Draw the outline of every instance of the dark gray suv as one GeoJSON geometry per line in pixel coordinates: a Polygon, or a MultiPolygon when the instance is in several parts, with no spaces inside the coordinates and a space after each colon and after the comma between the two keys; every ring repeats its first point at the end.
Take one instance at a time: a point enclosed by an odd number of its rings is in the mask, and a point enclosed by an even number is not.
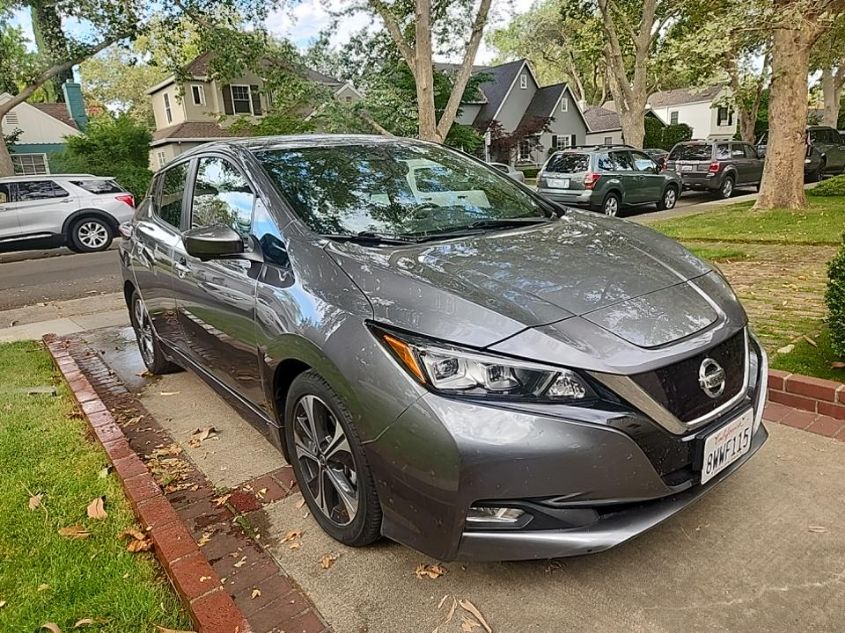
{"type": "Polygon", "coordinates": [[[680,173],[685,189],[709,191],[716,193],[720,198],[731,198],[736,188],[752,186],[759,189],[765,160],[759,156],[755,147],[747,143],[734,141],[695,140],[676,144],[669,153],[666,162],[667,168],[680,173]]]}
{"type": "Polygon", "coordinates": [[[144,362],[153,374],[189,367],[243,408],[290,462],[312,516],[328,534],[347,545],[362,546],[384,535],[440,560],[545,558],[597,552],[626,541],[680,511],[741,467],[768,438],[761,421],[766,391],[767,357],[749,328],[745,312],[719,272],[671,240],[643,226],[556,206],[485,163],[436,144],[397,138],[317,135],[214,142],[181,155],[155,176],[149,196],[138,209],[120,249],[126,299],[144,362]]]}
{"type": "Polygon", "coordinates": [[[538,193],[549,199],[562,204],[586,206],[610,216],[616,216],[626,207],[654,204],[660,210],[674,208],[681,191],[681,180],[673,171],[665,171],[646,153],[626,145],[599,145],[568,149],[553,154],[539,172],[537,181],[538,193]]]}

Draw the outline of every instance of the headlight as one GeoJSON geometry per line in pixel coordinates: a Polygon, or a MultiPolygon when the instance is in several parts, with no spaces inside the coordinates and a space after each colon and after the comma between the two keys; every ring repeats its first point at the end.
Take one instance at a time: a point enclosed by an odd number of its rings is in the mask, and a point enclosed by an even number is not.
{"type": "Polygon", "coordinates": [[[512,399],[517,398],[559,403],[570,403],[589,400],[598,397],[586,380],[572,370],[547,366],[476,351],[428,340],[420,337],[387,331],[373,326],[372,331],[405,370],[409,372],[417,381],[434,391],[445,394],[502,399],[512,399]]]}

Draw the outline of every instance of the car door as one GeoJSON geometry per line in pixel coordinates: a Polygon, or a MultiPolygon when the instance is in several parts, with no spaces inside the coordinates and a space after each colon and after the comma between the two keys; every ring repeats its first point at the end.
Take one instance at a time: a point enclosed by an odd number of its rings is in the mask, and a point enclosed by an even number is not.
{"type": "Polygon", "coordinates": [[[732,142],[729,148],[730,155],[729,162],[733,165],[737,175],[736,185],[747,184],[752,181],[751,167],[746,157],[745,151],[742,143],[732,142]]]}
{"type": "Polygon", "coordinates": [[[756,148],[750,144],[744,143],[743,147],[746,159],[748,161],[750,182],[756,184],[760,182],[762,178],[762,174],[764,166],[764,160],[759,156],[756,148]]]}
{"type": "Polygon", "coordinates": [[[658,202],[662,196],[665,180],[664,176],[660,174],[660,170],[658,166],[652,158],[643,152],[635,151],[630,152],[637,173],[636,177],[636,187],[639,192],[640,201],[643,203],[658,202]]]}
{"type": "MultiPolygon", "coordinates": [[[[263,391],[260,378],[255,335],[255,290],[261,264],[248,258],[201,260],[187,253],[181,240],[175,248],[175,266],[177,270],[174,286],[177,312],[181,330],[181,349],[194,361],[220,382],[256,405],[263,401],[263,391]]],[[[249,236],[256,197],[254,189],[244,174],[232,161],[221,155],[210,154],[198,158],[187,202],[189,228],[194,229],[223,224],[243,235],[247,251],[253,250],[253,242],[249,236]]]]}
{"type": "Polygon", "coordinates": [[[623,203],[628,204],[638,204],[643,201],[642,193],[639,188],[637,179],[638,173],[635,169],[631,154],[626,150],[616,150],[608,152],[609,157],[615,177],[619,180],[622,185],[623,195],[623,203]]]}
{"type": "Polygon", "coordinates": [[[175,245],[181,242],[181,231],[186,183],[191,164],[188,160],[171,166],[157,174],[149,197],[142,205],[137,216],[130,244],[134,273],[138,290],[159,338],[172,347],[177,346],[181,332],[177,317],[173,286],[175,275],[173,255],[175,245]]]}
{"type": "Polygon", "coordinates": [[[52,179],[22,180],[16,183],[16,206],[20,228],[23,235],[57,235],[61,233],[65,219],[75,211],[76,197],[52,179]]]}
{"type": "Polygon", "coordinates": [[[14,183],[0,183],[0,240],[10,239],[16,237],[20,232],[20,228],[17,209],[12,197],[14,187],[14,183]]]}

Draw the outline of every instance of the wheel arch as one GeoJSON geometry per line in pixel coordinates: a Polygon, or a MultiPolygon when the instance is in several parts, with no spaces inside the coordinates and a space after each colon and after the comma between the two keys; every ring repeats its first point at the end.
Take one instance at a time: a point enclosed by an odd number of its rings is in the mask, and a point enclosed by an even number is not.
{"type": "Polygon", "coordinates": [[[84,208],[75,211],[64,220],[61,233],[67,237],[70,228],[80,220],[89,217],[97,218],[103,220],[107,225],[112,233],[112,237],[117,236],[119,223],[112,215],[102,209],[92,208],[84,208]]]}

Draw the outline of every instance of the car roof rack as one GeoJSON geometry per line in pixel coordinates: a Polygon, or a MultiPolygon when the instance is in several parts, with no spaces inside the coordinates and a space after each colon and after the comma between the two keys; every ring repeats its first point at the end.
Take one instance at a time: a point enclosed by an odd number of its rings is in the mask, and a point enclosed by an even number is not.
{"type": "Polygon", "coordinates": [[[571,149],[601,148],[615,148],[638,149],[628,144],[620,143],[612,143],[608,144],[600,143],[592,143],[594,144],[570,145],[572,146],[562,147],[558,148],[558,151],[563,151],[571,149]]]}
{"type": "Polygon", "coordinates": [[[63,178],[81,178],[114,179],[112,176],[97,176],[92,174],[82,173],[48,173],[46,174],[17,174],[0,178],[0,180],[25,180],[40,179],[63,178]]]}

